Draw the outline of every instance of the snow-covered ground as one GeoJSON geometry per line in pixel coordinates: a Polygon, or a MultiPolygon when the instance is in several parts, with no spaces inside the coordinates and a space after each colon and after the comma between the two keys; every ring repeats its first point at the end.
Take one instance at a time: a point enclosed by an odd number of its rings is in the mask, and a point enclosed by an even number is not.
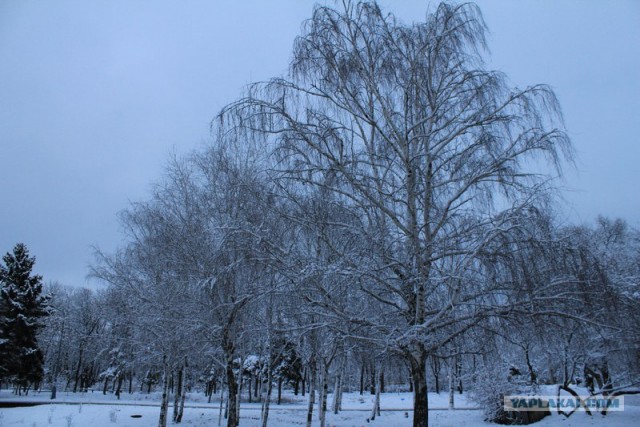
{"type": "MultiPolygon", "coordinates": [[[[26,397],[15,397],[3,390],[0,394],[0,403],[11,400],[26,401],[39,401],[48,403],[39,406],[16,408],[0,408],[0,427],[24,426],[29,427],[111,427],[115,426],[130,427],[153,427],[157,425],[159,411],[157,395],[136,394],[123,396],[118,402],[113,395],[104,396],[100,393],[59,393],[57,403],[49,405],[48,394],[31,394],[26,397]],[[139,418],[131,417],[139,414],[139,418]]],[[[338,415],[327,413],[327,425],[338,427],[358,427],[362,426],[407,427],[411,425],[411,412],[412,396],[408,393],[386,393],[381,396],[382,415],[368,424],[367,419],[371,414],[372,399],[370,395],[361,396],[356,393],[346,393],[344,397],[344,410],[338,415]]],[[[640,418],[640,396],[625,396],[625,410],[621,412],[612,412],[605,416],[598,414],[590,417],[584,413],[575,413],[568,419],[555,413],[534,425],[542,427],[572,427],[593,426],[624,427],[637,425],[640,418]]],[[[491,426],[483,420],[482,412],[476,409],[462,396],[456,394],[456,407],[461,409],[450,411],[446,409],[448,398],[447,393],[430,394],[430,425],[439,427],[478,426],[491,426]]],[[[286,427],[306,424],[306,400],[300,396],[286,395],[286,402],[279,406],[272,404],[268,426],[277,427],[286,427]]],[[[200,394],[189,394],[189,399],[182,424],[193,427],[218,426],[219,405],[216,401],[208,404],[205,397],[200,394]]],[[[241,406],[241,427],[259,427],[260,423],[260,404],[243,402],[241,406]]],[[[316,418],[314,426],[320,425],[316,418]]],[[[223,418],[221,425],[226,425],[223,418]]]]}

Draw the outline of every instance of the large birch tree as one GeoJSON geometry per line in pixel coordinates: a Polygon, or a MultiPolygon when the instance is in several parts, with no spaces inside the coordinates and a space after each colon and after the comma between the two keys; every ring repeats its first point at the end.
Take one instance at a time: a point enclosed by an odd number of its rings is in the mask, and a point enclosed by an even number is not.
{"type": "Polygon", "coordinates": [[[491,291],[489,282],[475,273],[480,251],[506,229],[510,215],[535,202],[548,188],[535,162],[544,158],[557,173],[564,157],[571,157],[570,142],[564,131],[558,103],[551,89],[541,84],[522,89],[510,87],[503,73],[487,70],[483,61],[486,28],[478,8],[472,4],[452,5],[443,3],[427,14],[424,21],[406,26],[371,2],[345,2],[341,10],[318,6],[295,42],[289,76],[253,85],[241,99],[224,109],[217,120],[223,130],[242,138],[264,141],[278,157],[277,175],[281,180],[320,187],[331,192],[361,220],[359,231],[372,250],[367,258],[351,258],[352,267],[344,270],[362,283],[363,295],[385,305],[384,319],[356,319],[376,326],[381,345],[390,347],[403,356],[410,368],[414,385],[414,427],[428,425],[426,370],[429,355],[482,318],[501,313],[500,308],[480,301],[491,291]]]}

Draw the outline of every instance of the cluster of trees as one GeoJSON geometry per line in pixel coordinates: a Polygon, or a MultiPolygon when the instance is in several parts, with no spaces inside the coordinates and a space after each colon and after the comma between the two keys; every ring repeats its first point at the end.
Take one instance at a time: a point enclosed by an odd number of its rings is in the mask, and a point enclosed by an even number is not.
{"type": "MultiPolygon", "coordinates": [[[[624,221],[599,218],[593,226],[558,226],[539,211],[528,212],[529,235],[497,246],[503,248],[492,252],[491,268],[503,271],[492,278],[526,293],[541,293],[540,297],[527,300],[538,308],[512,307],[513,313],[493,317],[429,355],[426,376],[430,391],[454,393],[471,390],[488,409],[494,407],[496,394],[523,392],[522,385],[584,383],[596,391],[613,391],[637,381],[640,344],[637,282],[640,275],[640,233],[628,227],[624,221]]],[[[52,298],[47,303],[54,307],[37,342],[45,358],[45,376],[21,386],[44,384],[76,392],[149,392],[162,390],[164,374],[180,405],[179,388],[201,391],[225,400],[230,397],[226,384],[226,364],[222,347],[202,330],[210,318],[206,310],[191,311],[180,331],[153,330],[153,321],[169,321],[164,317],[146,318],[148,310],[128,289],[113,287],[96,292],[50,284],[47,289],[52,298]],[[175,343],[166,349],[156,342],[160,335],[175,343]],[[165,375],[164,355],[173,362],[165,375]]],[[[397,352],[379,347],[374,341],[381,339],[372,331],[370,335],[350,335],[310,300],[311,290],[293,285],[282,292],[267,288],[248,305],[234,340],[238,344],[230,365],[238,392],[245,401],[271,399],[271,387],[278,390],[277,404],[283,387],[304,394],[312,388],[319,393],[319,373],[326,365],[326,391],[348,390],[370,393],[412,389],[410,369],[397,352]],[[265,317],[269,308],[277,320],[269,327],[265,317]],[[339,347],[332,341],[337,337],[343,342],[339,347]],[[304,321],[313,317],[315,324],[304,321]]],[[[200,298],[197,285],[183,289],[183,296],[174,303],[177,309],[189,310],[183,297],[200,298]]],[[[340,410],[339,393],[327,409],[340,410]]],[[[336,292],[331,297],[339,302],[348,296],[336,292]]],[[[372,319],[384,320],[384,314],[370,314],[372,319]]],[[[146,294],[149,303],[160,296],[146,294]]],[[[207,328],[219,328],[225,325],[215,324],[207,328]]]]}
{"type": "Polygon", "coordinates": [[[212,123],[212,145],[182,158],[173,158],[147,201],[133,204],[121,216],[126,242],[115,254],[100,253],[91,273],[109,285],[102,293],[53,289],[52,304],[56,309],[43,336],[50,380],[77,391],[98,384],[119,393],[123,387],[162,391],[160,425],[166,425],[170,395],[174,397],[174,421],[180,421],[186,391],[194,387],[221,394],[228,426],[238,426],[241,397],[263,401],[263,426],[267,423],[273,390],[288,387],[309,395],[308,426],[316,413],[323,427],[327,409],[340,411],[341,390],[381,392],[393,385],[414,391],[414,426],[428,426],[428,390],[462,390],[475,390],[490,408],[500,394],[521,386],[582,381],[594,389],[613,390],[639,379],[640,331],[640,235],[620,220],[599,219],[594,227],[561,225],[552,209],[553,192],[549,180],[539,172],[571,159],[571,149],[553,92],[543,84],[522,89],[509,87],[505,75],[484,68],[485,27],[477,6],[440,4],[420,23],[405,26],[372,2],[346,3],[341,10],[318,6],[295,42],[289,76],[251,85],[242,98],[224,108],[212,123]]]}

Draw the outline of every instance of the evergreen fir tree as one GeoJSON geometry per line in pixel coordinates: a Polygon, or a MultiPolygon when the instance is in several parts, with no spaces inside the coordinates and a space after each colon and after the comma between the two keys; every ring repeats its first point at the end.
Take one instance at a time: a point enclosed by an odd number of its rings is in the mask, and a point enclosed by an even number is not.
{"type": "Polygon", "coordinates": [[[30,256],[25,244],[19,243],[14,248],[12,253],[8,253],[3,257],[4,265],[0,265],[0,377],[13,381],[19,388],[26,389],[31,385],[36,385],[40,383],[43,377],[44,358],[42,351],[38,348],[37,333],[44,326],[43,319],[49,312],[48,302],[49,298],[42,294],[42,277],[38,275],[32,275],[32,269],[36,259],[30,256]]]}

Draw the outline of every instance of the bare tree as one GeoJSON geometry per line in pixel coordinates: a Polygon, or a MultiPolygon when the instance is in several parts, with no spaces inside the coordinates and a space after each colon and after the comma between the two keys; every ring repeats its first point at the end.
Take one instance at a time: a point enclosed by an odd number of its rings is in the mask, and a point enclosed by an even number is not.
{"type": "MultiPolygon", "coordinates": [[[[126,247],[111,256],[99,254],[99,263],[93,270],[93,274],[108,283],[115,289],[125,294],[130,301],[134,301],[138,313],[134,320],[136,334],[129,337],[139,348],[140,356],[162,371],[162,400],[159,425],[165,427],[168,418],[169,396],[169,384],[172,376],[184,375],[187,355],[206,346],[205,339],[200,339],[197,320],[191,313],[197,313],[198,289],[198,268],[207,252],[203,251],[202,224],[193,189],[188,186],[192,184],[189,166],[175,159],[168,169],[167,179],[156,186],[150,201],[136,204],[122,214],[122,222],[127,232],[129,241],[126,247]]],[[[181,415],[182,387],[178,387],[175,402],[174,421],[179,422],[181,415]]]]}
{"type": "Polygon", "coordinates": [[[252,85],[246,96],[223,110],[217,123],[240,138],[263,141],[281,159],[275,168],[280,179],[315,186],[333,194],[360,219],[359,232],[370,248],[369,257],[351,258],[351,267],[344,271],[361,283],[361,290],[368,298],[386,306],[385,317],[393,322],[367,319],[377,331],[379,344],[393,348],[409,363],[414,384],[414,426],[428,425],[426,367],[429,354],[474,325],[479,317],[495,315],[499,310],[478,301],[488,293],[486,282],[467,272],[475,270],[479,252],[501,233],[508,217],[532,202],[548,189],[533,167],[537,158],[545,158],[559,171],[562,156],[570,156],[570,143],[562,128],[558,104],[550,88],[540,85],[519,89],[509,87],[503,74],[484,69],[485,25],[476,6],[469,4],[454,6],[442,3],[420,23],[403,26],[374,3],[345,3],[342,11],[318,6],[295,43],[289,78],[252,85]]]}

